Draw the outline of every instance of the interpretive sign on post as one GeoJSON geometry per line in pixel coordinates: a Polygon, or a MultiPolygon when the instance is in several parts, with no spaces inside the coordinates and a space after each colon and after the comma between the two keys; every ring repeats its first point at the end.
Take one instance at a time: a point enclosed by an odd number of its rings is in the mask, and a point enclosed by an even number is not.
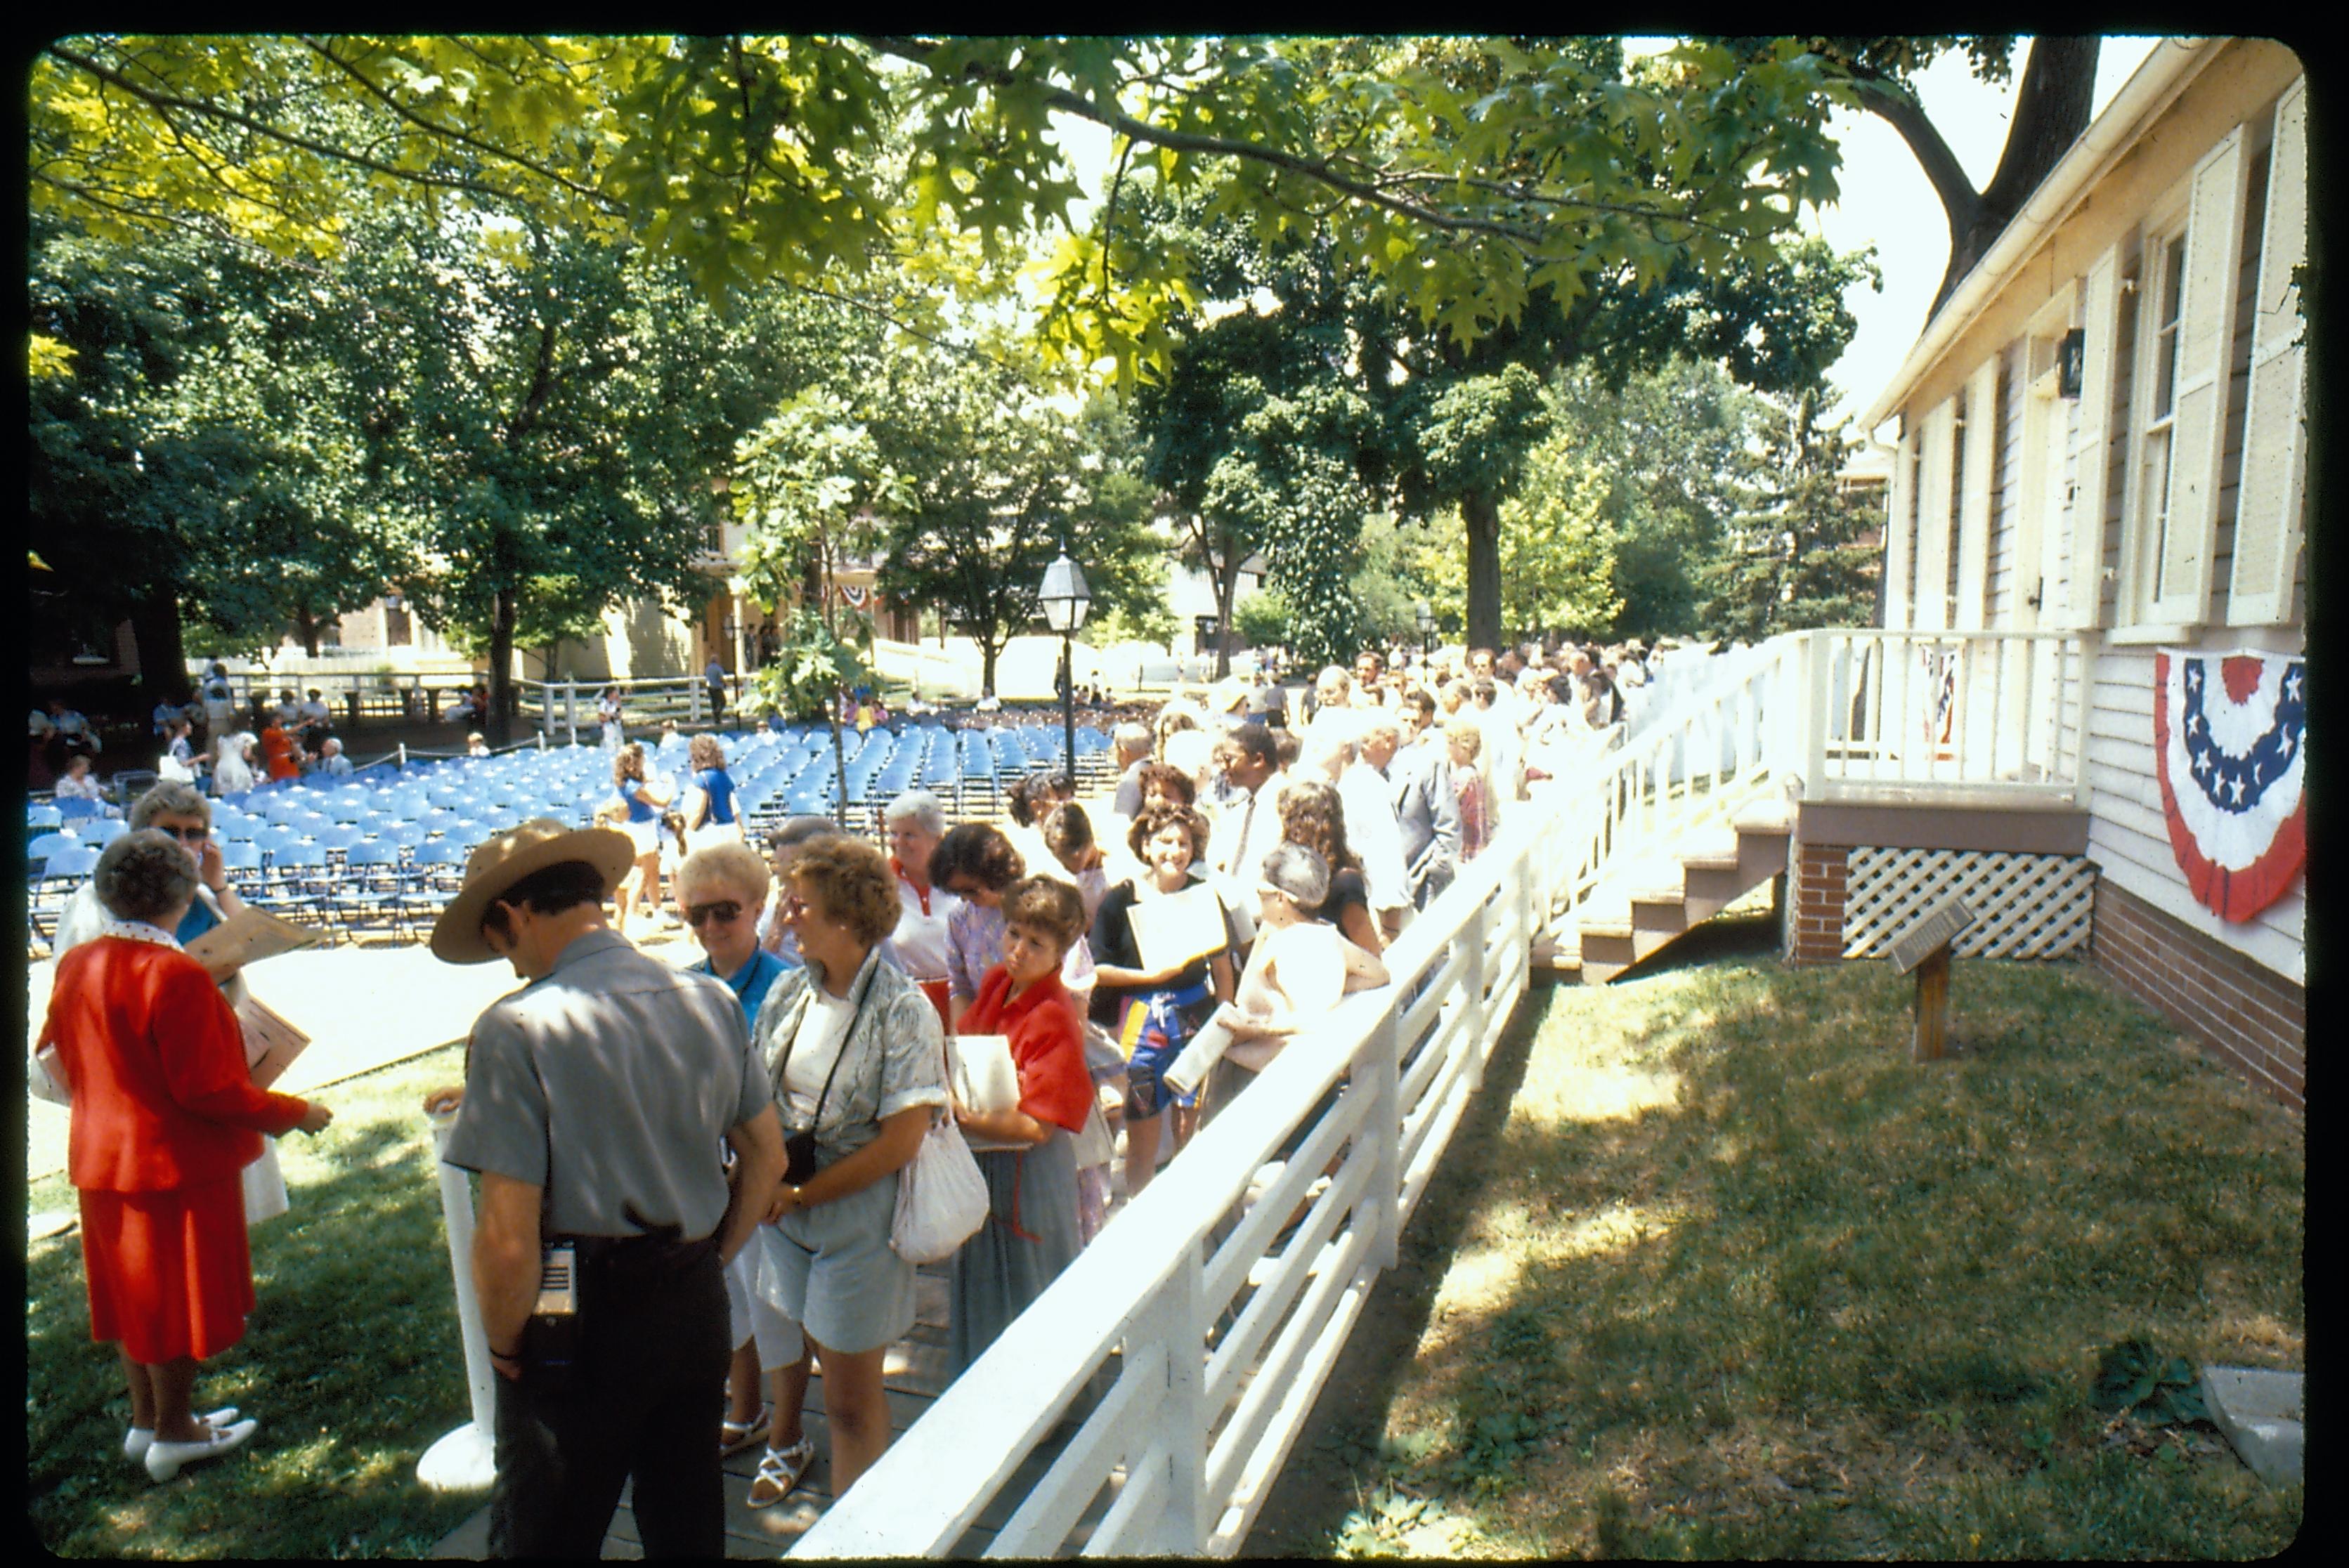
{"type": "Polygon", "coordinates": [[[1951,944],[1975,919],[1960,898],[1951,897],[1922,915],[1891,943],[1890,956],[1896,974],[1917,975],[1916,1023],[1912,1041],[1912,1061],[1930,1061],[1943,1058],[1949,1048],[1948,1025],[1950,1006],[1951,944]]]}

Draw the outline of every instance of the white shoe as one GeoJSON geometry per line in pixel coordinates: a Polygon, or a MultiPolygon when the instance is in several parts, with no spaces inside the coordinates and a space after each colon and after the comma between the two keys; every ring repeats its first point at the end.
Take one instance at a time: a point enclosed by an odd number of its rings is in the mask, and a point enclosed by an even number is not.
{"type": "MultiPolygon", "coordinates": [[[[123,1446],[125,1458],[135,1463],[142,1462],[154,1439],[152,1429],[134,1427],[129,1429],[123,1446]]],[[[239,1413],[236,1407],[226,1407],[196,1418],[201,1423],[214,1427],[223,1426],[235,1420],[239,1413]]]]}
{"type": "Polygon", "coordinates": [[[152,1441],[145,1457],[145,1466],[152,1480],[164,1483],[175,1478],[183,1465],[223,1455],[242,1445],[257,1429],[257,1421],[248,1418],[216,1432],[211,1439],[190,1442],[152,1441]]]}

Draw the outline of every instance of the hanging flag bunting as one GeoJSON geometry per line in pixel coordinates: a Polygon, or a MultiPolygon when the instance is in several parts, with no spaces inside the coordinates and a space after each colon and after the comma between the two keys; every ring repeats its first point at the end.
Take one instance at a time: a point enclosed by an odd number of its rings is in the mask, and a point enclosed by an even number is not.
{"type": "Polygon", "coordinates": [[[838,583],[838,587],[841,596],[851,607],[862,611],[869,595],[869,586],[843,583],[838,583]]]}
{"type": "Polygon", "coordinates": [[[2167,827],[2176,858],[2197,900],[2230,922],[2246,922],[2285,893],[2303,868],[2305,853],[2304,739],[2304,663],[2301,657],[2245,652],[2221,655],[2165,651],[2157,655],[2154,723],[2157,770],[2167,827]]]}
{"type": "Polygon", "coordinates": [[[1952,743],[1961,646],[1938,646],[1928,645],[1920,646],[1925,671],[1927,702],[1923,715],[1924,740],[1936,758],[1948,761],[1955,757],[1952,743]]]}

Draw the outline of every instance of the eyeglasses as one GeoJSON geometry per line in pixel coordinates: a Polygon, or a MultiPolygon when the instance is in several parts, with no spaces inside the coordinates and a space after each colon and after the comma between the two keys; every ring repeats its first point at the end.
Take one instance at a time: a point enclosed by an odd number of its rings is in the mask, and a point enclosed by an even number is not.
{"type": "Polygon", "coordinates": [[[740,918],[743,907],[739,902],[729,900],[688,906],[685,912],[688,925],[698,930],[706,923],[714,919],[719,924],[730,924],[740,918]]]}
{"type": "Polygon", "coordinates": [[[805,900],[796,893],[784,893],[778,902],[778,916],[786,919],[797,919],[809,913],[809,906],[805,900]]]}
{"type": "Polygon", "coordinates": [[[173,838],[188,843],[202,843],[209,840],[210,830],[208,827],[164,827],[158,825],[157,830],[173,838]]]}

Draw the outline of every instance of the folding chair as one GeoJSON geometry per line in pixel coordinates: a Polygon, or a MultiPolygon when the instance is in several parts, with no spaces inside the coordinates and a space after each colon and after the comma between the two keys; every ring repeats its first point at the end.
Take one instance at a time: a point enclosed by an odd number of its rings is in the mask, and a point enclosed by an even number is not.
{"type": "Polygon", "coordinates": [[[395,938],[414,936],[411,911],[414,885],[412,875],[402,867],[402,850],[398,844],[379,840],[354,842],[345,850],[342,872],[333,889],[333,909],[346,934],[356,944],[364,926],[381,925],[395,938]]]}
{"type": "Polygon", "coordinates": [[[335,939],[335,923],[332,903],[332,872],[326,850],[319,844],[295,842],[272,851],[265,879],[257,889],[262,902],[274,907],[273,912],[285,916],[306,911],[313,914],[329,944],[335,939]]]}

